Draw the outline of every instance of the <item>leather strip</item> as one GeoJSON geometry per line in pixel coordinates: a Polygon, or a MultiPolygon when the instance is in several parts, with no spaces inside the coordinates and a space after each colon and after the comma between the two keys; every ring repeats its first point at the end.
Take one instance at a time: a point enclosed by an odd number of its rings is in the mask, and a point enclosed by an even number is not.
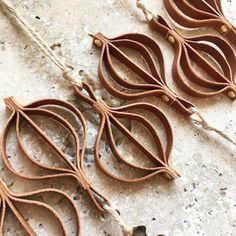
{"type": "Polygon", "coordinates": [[[191,103],[181,98],[170,89],[166,83],[165,76],[165,69],[163,56],[159,46],[156,41],[149,37],[148,36],[136,33],[123,35],[112,39],[109,39],[100,33],[99,33],[94,36],[94,44],[99,47],[100,47],[101,51],[99,62],[99,67],[98,72],[101,83],[108,92],[114,96],[126,100],[132,100],[149,96],[155,96],[161,98],[168,104],[173,107],[179,112],[185,116],[189,116],[193,113],[190,108],[195,107],[191,103]],[[116,71],[111,59],[111,55],[117,59],[143,80],[143,83],[136,83],[124,80],[116,71]],[[140,53],[140,54],[144,59],[150,71],[145,70],[136,63],[123,52],[120,48],[130,48],[140,53]],[[160,70],[158,71],[153,55],[157,58],[160,70]],[[114,87],[109,81],[111,78],[118,88],[114,87]]]}
{"type": "Polygon", "coordinates": [[[32,180],[57,178],[62,177],[74,177],[78,182],[89,195],[99,210],[104,211],[103,206],[104,203],[109,204],[108,200],[96,190],[93,187],[84,174],[83,163],[84,154],[86,146],[87,131],[86,123],[80,111],[72,104],[62,101],[54,99],[45,99],[30,104],[26,106],[22,106],[16,102],[16,100],[12,97],[4,99],[7,106],[12,110],[12,114],[9,119],[3,131],[2,139],[1,143],[2,155],[5,164],[12,173],[23,178],[32,180]],[[63,162],[67,164],[68,168],[52,167],[36,162],[29,154],[21,141],[20,124],[23,118],[38,134],[57,155],[63,162]],[[62,150],[47,136],[44,132],[30,117],[36,115],[50,118],[64,127],[69,131],[75,143],[76,163],[72,163],[66,156],[62,150]],[[51,174],[27,176],[18,172],[13,166],[7,157],[7,139],[9,131],[14,123],[16,127],[16,136],[19,147],[24,155],[33,165],[38,167],[43,170],[47,170],[51,174]],[[68,110],[77,116],[82,125],[84,138],[83,146],[80,151],[80,142],[75,130],[70,123],[61,116],[52,111],[50,111],[43,107],[49,105],[58,106],[68,110]]]}
{"type": "Polygon", "coordinates": [[[36,200],[32,200],[31,198],[47,193],[56,194],[66,199],[71,206],[75,214],[76,220],[77,231],[76,235],[80,236],[80,223],[79,214],[77,209],[73,202],[68,195],[61,191],[56,189],[51,188],[20,194],[13,193],[5,184],[1,178],[0,180],[0,199],[1,207],[0,212],[1,210],[0,227],[0,235],[3,235],[4,231],[4,225],[7,211],[11,211],[19,222],[27,235],[34,236],[38,235],[36,233],[24,217],[23,213],[21,211],[17,206],[19,204],[24,204],[31,208],[32,207],[36,206],[41,208],[45,211],[51,213],[55,221],[59,222],[59,226],[63,236],[66,236],[65,223],[59,214],[50,206],[43,202],[36,200]]]}
{"type": "Polygon", "coordinates": [[[164,0],[163,2],[168,13],[171,18],[180,25],[189,28],[212,27],[221,33],[225,37],[236,47],[236,30],[234,26],[226,19],[223,13],[221,5],[221,0],[187,0],[189,1],[183,0],[164,0]]]}
{"type": "Polygon", "coordinates": [[[82,100],[94,107],[100,115],[100,126],[96,141],[94,150],[97,163],[103,172],[114,179],[125,182],[136,182],[143,181],[156,175],[163,173],[171,179],[178,177],[178,174],[168,165],[173,144],[173,136],[170,124],[167,119],[161,111],[153,105],[145,103],[136,103],[116,108],[109,107],[101,101],[97,99],[91,87],[86,83],[82,83],[82,87],[75,87],[75,94],[82,100]],[[119,162],[133,170],[145,172],[142,176],[134,178],[126,178],[115,175],[114,173],[107,169],[100,158],[99,151],[103,132],[105,132],[107,137],[108,143],[113,155],[119,162]],[[119,152],[114,141],[113,131],[112,126],[117,128],[124,136],[128,138],[130,142],[134,144],[144,155],[148,159],[153,162],[153,167],[144,167],[133,164],[126,160],[119,152]],[[152,154],[125,126],[121,123],[120,119],[134,120],[138,122],[148,130],[152,137],[158,150],[159,156],[152,154]],[[141,115],[135,113],[136,109],[140,109],[148,111],[152,113],[154,117],[157,117],[165,128],[167,143],[165,150],[160,138],[156,130],[151,122],[141,115]],[[87,91],[88,96],[81,92],[83,88],[87,91]]]}
{"type": "Polygon", "coordinates": [[[208,34],[206,35],[189,38],[181,36],[177,31],[170,27],[164,19],[160,16],[156,17],[153,17],[149,24],[151,28],[158,32],[171,43],[175,51],[175,55],[172,70],[174,79],[179,87],[185,92],[192,96],[199,97],[210,97],[222,93],[227,94],[233,101],[236,97],[236,87],[234,79],[236,72],[236,57],[233,49],[227,41],[215,35],[208,34]],[[220,71],[207,61],[200,53],[201,52],[207,54],[216,61],[222,71],[220,71]],[[202,75],[199,74],[193,66],[191,62],[195,63],[213,79],[211,80],[204,79],[202,75]],[[194,88],[186,81],[186,79],[201,87],[211,90],[206,92],[199,89],[194,88]],[[217,45],[217,49],[209,44],[210,43],[217,45]],[[182,74],[181,70],[186,77],[185,79],[182,74]]]}

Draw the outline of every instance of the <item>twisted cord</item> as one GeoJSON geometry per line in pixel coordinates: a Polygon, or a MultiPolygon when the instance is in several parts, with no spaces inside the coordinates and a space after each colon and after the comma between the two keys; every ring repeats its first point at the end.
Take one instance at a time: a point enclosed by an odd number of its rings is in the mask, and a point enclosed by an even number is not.
{"type": "Polygon", "coordinates": [[[36,32],[33,29],[23,18],[12,5],[8,0],[0,0],[1,5],[4,7],[5,11],[8,15],[13,21],[15,23],[21,28],[32,41],[38,45],[38,46],[47,57],[62,71],[63,78],[64,78],[70,82],[70,84],[74,85],[78,85],[78,83],[75,78],[71,75],[70,74],[74,69],[73,65],[68,65],[63,62],[54,52],[43,38],[36,32]]]}
{"type": "Polygon", "coordinates": [[[117,223],[118,224],[119,224],[123,231],[124,236],[133,236],[133,228],[132,228],[125,223],[122,219],[119,214],[115,209],[111,207],[107,204],[106,203],[103,207],[112,217],[117,223]]]}
{"type": "Polygon", "coordinates": [[[137,0],[136,2],[136,6],[143,11],[143,13],[147,22],[149,22],[153,16],[154,18],[155,16],[151,11],[147,9],[142,0],[137,0]]]}
{"type": "Polygon", "coordinates": [[[190,119],[195,123],[199,125],[203,128],[208,131],[211,131],[216,133],[222,137],[226,140],[230,142],[235,145],[236,145],[236,142],[225,133],[222,131],[210,125],[202,115],[199,110],[195,108],[191,108],[191,109],[197,117],[198,119],[195,118],[191,116],[190,119]]]}

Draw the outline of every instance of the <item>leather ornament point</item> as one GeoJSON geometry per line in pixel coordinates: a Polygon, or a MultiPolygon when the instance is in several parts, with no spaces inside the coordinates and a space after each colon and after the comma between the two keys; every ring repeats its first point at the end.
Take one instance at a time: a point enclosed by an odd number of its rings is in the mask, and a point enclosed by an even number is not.
{"type": "Polygon", "coordinates": [[[8,97],[4,99],[4,101],[7,106],[10,110],[14,112],[15,111],[21,110],[22,108],[22,106],[16,101],[14,97],[10,96],[12,97],[8,97]]]}
{"type": "Polygon", "coordinates": [[[163,176],[169,180],[171,180],[176,179],[180,177],[180,174],[178,172],[174,171],[172,175],[171,175],[167,173],[163,174],[165,175],[163,176]]]}

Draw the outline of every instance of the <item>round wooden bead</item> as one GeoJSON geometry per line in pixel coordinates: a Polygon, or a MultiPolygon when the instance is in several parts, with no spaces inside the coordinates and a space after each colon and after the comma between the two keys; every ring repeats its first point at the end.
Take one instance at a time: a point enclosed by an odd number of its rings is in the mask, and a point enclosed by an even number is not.
{"type": "Polygon", "coordinates": [[[220,27],[220,31],[223,33],[225,33],[229,30],[228,29],[227,25],[223,25],[220,27]]]}
{"type": "Polygon", "coordinates": [[[230,91],[227,93],[228,97],[233,98],[235,98],[236,96],[235,92],[234,91],[230,91]]]}
{"type": "Polygon", "coordinates": [[[102,42],[98,39],[95,39],[94,42],[95,45],[100,48],[102,46],[102,42]]]}
{"type": "Polygon", "coordinates": [[[167,103],[167,101],[168,103],[170,99],[169,98],[167,95],[164,95],[161,97],[163,101],[167,103]]]}
{"type": "Polygon", "coordinates": [[[174,36],[170,35],[168,36],[168,40],[172,45],[175,41],[175,40],[174,36]]]}

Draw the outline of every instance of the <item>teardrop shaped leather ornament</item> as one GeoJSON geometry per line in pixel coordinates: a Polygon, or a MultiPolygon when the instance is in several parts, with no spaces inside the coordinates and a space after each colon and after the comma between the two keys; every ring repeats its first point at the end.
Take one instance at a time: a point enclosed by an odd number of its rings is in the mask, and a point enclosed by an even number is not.
{"type": "Polygon", "coordinates": [[[107,38],[100,33],[99,33],[94,36],[94,41],[95,45],[100,45],[101,52],[100,56],[98,73],[101,83],[109,93],[116,97],[126,100],[132,100],[149,96],[155,96],[160,98],[165,102],[176,109],[177,111],[186,116],[190,116],[193,112],[190,108],[194,107],[191,103],[181,98],[170,89],[167,84],[165,78],[165,69],[163,56],[161,51],[157,42],[148,36],[136,33],[123,35],[112,39],[107,38]],[[130,70],[142,79],[144,83],[138,83],[125,80],[118,74],[112,62],[111,56],[116,58],[130,70]],[[144,60],[148,67],[148,70],[142,68],[139,64],[135,62],[125,53],[120,49],[121,47],[127,49],[132,49],[139,53],[144,60]],[[154,54],[159,63],[159,71],[153,56],[154,54]],[[115,86],[108,80],[113,80],[116,86],[115,86]],[[97,44],[98,40],[101,44],[97,44]]]}
{"type": "Polygon", "coordinates": [[[211,27],[215,29],[221,33],[232,45],[236,46],[236,30],[234,26],[228,21],[224,15],[221,4],[221,0],[187,0],[189,1],[181,0],[163,0],[164,4],[167,11],[170,17],[177,23],[182,26],[189,28],[211,27]]]}
{"type": "Polygon", "coordinates": [[[87,91],[88,95],[84,95],[79,87],[75,88],[75,94],[82,100],[94,107],[100,115],[100,126],[95,145],[95,151],[96,161],[104,173],[111,177],[120,181],[129,182],[139,182],[161,173],[167,174],[169,178],[173,179],[179,176],[169,165],[169,159],[173,143],[173,139],[171,127],[167,119],[161,111],[153,105],[145,103],[136,103],[116,108],[112,108],[104,104],[104,103],[97,99],[91,87],[87,83],[83,83],[81,87],[87,91]],[[105,166],[100,159],[99,151],[101,142],[101,137],[104,131],[105,131],[108,142],[113,155],[119,162],[134,170],[140,170],[146,173],[136,178],[123,178],[114,174],[109,170],[105,166]],[[114,139],[113,126],[117,128],[133,145],[142,152],[144,156],[154,164],[154,166],[149,168],[136,165],[129,162],[118,152],[114,139]],[[125,127],[120,120],[121,119],[133,120],[137,121],[145,127],[151,135],[159,154],[158,156],[153,154],[125,127]],[[167,141],[166,149],[164,149],[159,136],[156,130],[151,122],[141,115],[134,113],[138,109],[142,109],[150,112],[161,121],[165,129],[167,141]]]}
{"type": "Polygon", "coordinates": [[[17,206],[24,204],[31,208],[37,207],[43,209],[44,212],[53,216],[54,221],[58,223],[61,233],[65,236],[67,235],[65,227],[65,222],[55,209],[46,203],[33,199],[38,196],[42,196],[44,194],[55,194],[66,199],[71,206],[73,210],[76,220],[76,226],[77,230],[76,235],[80,236],[80,223],[79,214],[77,209],[73,202],[68,195],[61,191],[53,188],[43,189],[36,191],[26,193],[22,194],[13,193],[6,185],[4,181],[0,178],[0,199],[1,207],[0,212],[1,210],[0,229],[0,234],[3,235],[4,229],[4,225],[6,217],[7,211],[11,211],[18,221],[27,235],[33,236],[37,235],[35,231],[24,216],[24,212],[17,206]]]}
{"type": "Polygon", "coordinates": [[[224,92],[230,99],[234,100],[236,97],[236,89],[235,80],[236,70],[236,57],[233,49],[227,41],[215,35],[207,35],[189,38],[185,38],[167,24],[167,22],[160,16],[156,17],[153,17],[149,24],[151,28],[157,31],[171,43],[175,51],[175,55],[172,70],[174,79],[177,85],[185,92],[192,96],[199,97],[210,97],[224,92]],[[211,64],[203,57],[201,53],[205,53],[215,61],[220,68],[220,70],[211,64]],[[202,74],[199,74],[192,62],[193,62],[212,79],[205,79],[202,74]],[[196,85],[201,88],[192,87],[191,84],[187,82],[187,80],[196,85]],[[203,91],[203,89],[211,90],[209,91],[203,91]],[[210,44],[216,45],[214,47],[210,44]]]}
{"type": "Polygon", "coordinates": [[[1,143],[2,149],[2,156],[6,165],[11,172],[23,178],[35,180],[40,179],[49,179],[63,177],[74,177],[78,182],[89,195],[99,210],[104,211],[103,204],[109,204],[108,200],[94,188],[85,175],[83,167],[83,161],[86,146],[87,132],[86,122],[81,112],[72,104],[62,101],[54,99],[46,99],[35,102],[23,107],[12,97],[10,97],[5,99],[7,106],[13,111],[4,129],[1,143]],[[31,127],[45,142],[55,153],[55,157],[60,158],[66,165],[66,167],[51,167],[45,164],[36,162],[23,145],[20,129],[21,119],[24,119],[31,127]],[[31,117],[35,115],[50,118],[59,125],[64,127],[71,135],[73,139],[76,158],[76,163],[74,163],[70,160],[59,146],[52,140],[48,136],[35,122],[31,117]],[[38,167],[50,173],[47,174],[39,175],[27,175],[20,173],[15,168],[7,157],[7,140],[10,128],[15,124],[16,130],[16,136],[19,147],[26,158],[31,162],[33,166],[38,167]],[[81,150],[80,145],[79,138],[75,130],[72,126],[66,119],[54,112],[44,108],[44,106],[58,106],[68,110],[76,116],[82,124],[84,141],[81,150]]]}

